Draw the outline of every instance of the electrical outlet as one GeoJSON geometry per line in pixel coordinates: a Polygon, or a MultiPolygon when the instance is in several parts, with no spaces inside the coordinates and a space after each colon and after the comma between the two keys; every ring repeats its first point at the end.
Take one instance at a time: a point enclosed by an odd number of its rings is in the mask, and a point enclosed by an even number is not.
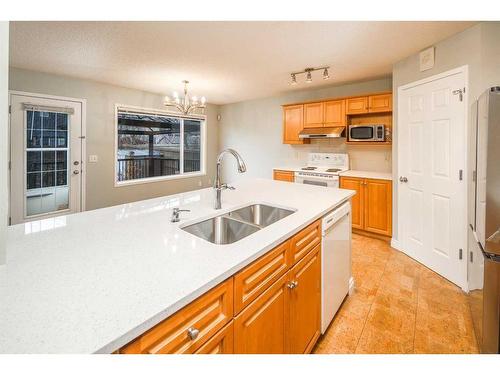
{"type": "Polygon", "coordinates": [[[89,163],[97,163],[98,161],[98,155],[89,155],[89,163]]]}

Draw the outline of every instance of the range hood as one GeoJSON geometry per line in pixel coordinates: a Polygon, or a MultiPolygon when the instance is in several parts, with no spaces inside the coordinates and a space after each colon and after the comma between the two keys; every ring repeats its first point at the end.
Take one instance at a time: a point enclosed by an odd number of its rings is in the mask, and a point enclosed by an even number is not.
{"type": "Polygon", "coordinates": [[[299,134],[299,138],[303,139],[306,138],[336,138],[345,137],[345,127],[324,127],[320,128],[306,128],[302,130],[299,134]]]}

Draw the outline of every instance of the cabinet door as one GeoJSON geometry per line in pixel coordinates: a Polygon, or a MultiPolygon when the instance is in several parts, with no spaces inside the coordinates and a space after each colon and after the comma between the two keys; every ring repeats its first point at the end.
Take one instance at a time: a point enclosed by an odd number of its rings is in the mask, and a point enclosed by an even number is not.
{"type": "Polygon", "coordinates": [[[357,191],[356,193],[351,199],[352,228],[363,229],[364,225],[364,185],[363,179],[359,178],[349,177],[340,177],[340,188],[348,189],[357,191]]]}
{"type": "Polygon", "coordinates": [[[346,126],[345,100],[337,100],[335,101],[329,101],[324,103],[324,125],[328,127],[331,126],[346,126]]]}
{"type": "Polygon", "coordinates": [[[365,179],[365,208],[364,229],[371,232],[388,236],[392,236],[392,181],[371,179],[365,179]]]}
{"type": "Polygon", "coordinates": [[[368,106],[369,108],[369,112],[373,113],[376,112],[388,112],[392,111],[392,93],[390,94],[385,94],[369,96],[369,101],[368,106]]]}
{"type": "Polygon", "coordinates": [[[171,354],[193,353],[206,342],[232,319],[233,315],[233,279],[231,278],[217,286],[167,319],[160,323],[120,350],[120,353],[129,354],[171,354]]]}
{"type": "Polygon", "coordinates": [[[234,335],[233,331],[234,327],[232,321],[228,324],[218,332],[210,339],[199,349],[194,354],[230,354],[234,353],[234,335]]]}
{"type": "Polygon", "coordinates": [[[359,114],[368,113],[368,97],[359,97],[355,98],[348,98],[346,101],[346,113],[349,114],[359,114]]]}
{"type": "Polygon", "coordinates": [[[295,354],[308,353],[311,351],[320,335],[321,313],[321,245],[317,245],[309,254],[293,267],[289,274],[289,291],[290,295],[289,302],[290,306],[289,321],[289,352],[295,354]]]}
{"type": "Polygon", "coordinates": [[[294,172],[289,171],[275,170],[274,169],[273,175],[273,179],[275,180],[291,182],[294,182],[294,172]]]}
{"type": "Polygon", "coordinates": [[[301,144],[305,142],[299,138],[299,134],[303,129],[303,105],[292,105],[283,107],[283,143],[288,144],[301,144]]]}
{"type": "Polygon", "coordinates": [[[288,273],[283,276],[255,300],[234,319],[234,351],[238,354],[284,354],[286,341],[286,323],[288,320],[288,300],[289,294],[287,286],[286,286],[288,273]]]}
{"type": "Polygon", "coordinates": [[[323,127],[324,119],[323,120],[324,103],[310,103],[304,105],[304,128],[312,128],[323,127]]]}

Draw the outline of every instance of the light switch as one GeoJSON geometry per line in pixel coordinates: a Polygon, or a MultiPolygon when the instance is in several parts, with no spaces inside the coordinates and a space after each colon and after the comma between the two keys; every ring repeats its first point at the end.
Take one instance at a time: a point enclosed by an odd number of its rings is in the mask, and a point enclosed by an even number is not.
{"type": "Polygon", "coordinates": [[[98,155],[89,155],[89,163],[97,163],[98,161],[98,155]]]}

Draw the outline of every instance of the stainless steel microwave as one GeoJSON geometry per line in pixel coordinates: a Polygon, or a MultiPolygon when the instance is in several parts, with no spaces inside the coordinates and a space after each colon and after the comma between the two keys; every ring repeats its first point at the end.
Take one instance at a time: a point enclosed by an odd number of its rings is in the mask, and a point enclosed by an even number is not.
{"type": "Polygon", "coordinates": [[[349,125],[349,141],[370,142],[385,142],[385,126],[382,124],[365,124],[363,125],[349,125]]]}

